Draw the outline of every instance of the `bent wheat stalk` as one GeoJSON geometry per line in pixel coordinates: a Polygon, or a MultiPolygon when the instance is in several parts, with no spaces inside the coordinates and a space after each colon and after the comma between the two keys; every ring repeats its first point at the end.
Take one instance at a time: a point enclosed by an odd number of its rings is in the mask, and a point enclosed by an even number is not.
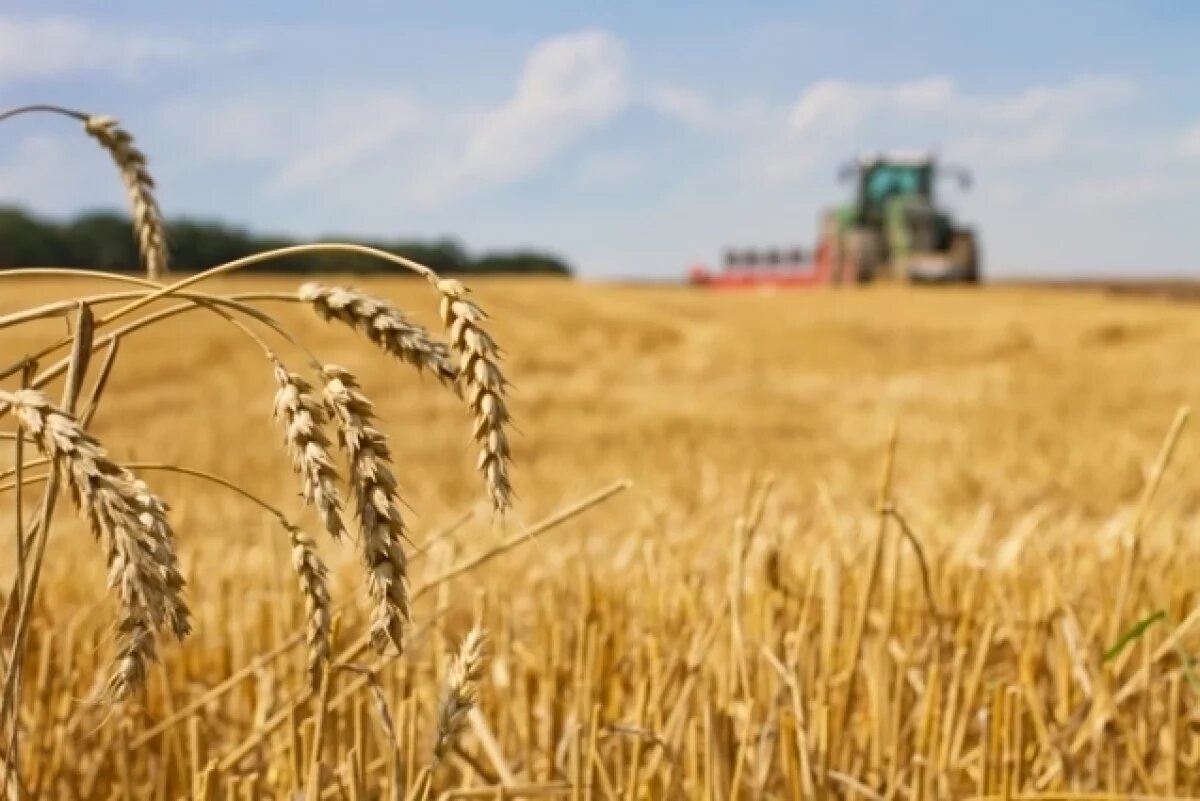
{"type": "MultiPolygon", "coordinates": [[[[328,570],[318,553],[314,542],[297,527],[278,509],[242,486],[213,473],[183,466],[151,462],[133,462],[126,465],[128,469],[143,472],[163,471],[199,479],[229,490],[254,504],[273,516],[288,535],[291,551],[293,569],[299,581],[301,592],[305,602],[307,624],[305,638],[308,648],[308,671],[311,689],[316,690],[330,659],[332,607],[328,586],[328,570]]],[[[0,493],[22,486],[27,487],[49,479],[49,474],[22,477],[10,483],[0,484],[0,493]]],[[[24,463],[25,468],[38,467],[49,463],[49,459],[35,459],[24,463]]],[[[15,475],[17,470],[0,471],[0,479],[15,475]]]]}
{"type": "Polygon", "coordinates": [[[484,665],[484,649],[486,642],[486,632],[477,624],[468,633],[462,642],[458,653],[452,657],[446,674],[438,713],[436,738],[433,749],[435,759],[439,760],[456,745],[458,739],[466,725],[468,715],[478,702],[478,684],[481,679],[484,665]]]}
{"type": "Polygon", "coordinates": [[[469,291],[460,281],[444,278],[434,283],[441,296],[440,313],[454,349],[459,357],[458,378],[474,415],[474,437],[480,447],[477,469],[484,475],[495,510],[502,513],[510,507],[512,490],[508,476],[508,465],[511,459],[506,430],[510,418],[503,398],[508,385],[499,366],[500,353],[495,343],[482,326],[487,317],[480,308],[466,297],[469,291]]]}
{"type": "Polygon", "coordinates": [[[154,193],[155,183],[147,168],[146,156],[134,145],[133,138],[114,118],[103,116],[88,116],[84,126],[86,132],[95,139],[108,151],[117,167],[127,191],[132,211],[134,230],[147,276],[152,279],[159,279],[167,270],[167,249],[162,216],[154,193]]]}
{"type": "Polygon", "coordinates": [[[297,528],[285,522],[292,549],[292,567],[298,578],[306,607],[308,659],[307,668],[309,687],[314,691],[320,687],[331,653],[331,602],[327,584],[327,569],[317,553],[315,543],[297,528]]]}
{"type": "Polygon", "coordinates": [[[144,268],[151,279],[156,279],[167,273],[168,263],[167,247],[162,216],[155,194],[155,183],[147,167],[147,160],[143,152],[135,146],[133,136],[112,117],[90,114],[54,105],[36,104],[11,109],[0,114],[0,121],[24,114],[43,112],[69,117],[83,123],[85,132],[97,141],[111,156],[119,171],[130,202],[135,236],[144,268]]]}
{"type": "Polygon", "coordinates": [[[318,509],[327,532],[336,540],[346,531],[342,516],[342,503],[337,484],[338,476],[328,451],[329,441],[323,429],[327,421],[325,410],[309,383],[300,375],[289,372],[277,358],[270,356],[278,389],[274,404],[274,417],[285,426],[285,441],[292,459],[295,472],[301,477],[303,498],[307,504],[318,509]]]}
{"type": "Polygon", "coordinates": [[[350,462],[350,478],[360,524],[361,560],[367,571],[368,592],[374,604],[370,624],[372,646],[382,654],[390,643],[403,653],[403,626],[411,620],[407,584],[407,559],[401,543],[408,537],[400,511],[396,482],[391,467],[391,455],[386,436],[375,427],[373,406],[362,392],[356,379],[349,371],[334,364],[323,367],[325,378],[324,397],[327,408],[338,424],[338,439],[350,462]]]}
{"type": "Polygon", "coordinates": [[[398,359],[415,367],[420,371],[429,370],[443,383],[454,382],[457,373],[451,362],[448,346],[432,338],[426,329],[410,321],[402,311],[384,299],[348,287],[327,286],[308,281],[299,288],[297,295],[300,300],[307,304],[324,320],[337,320],[361,332],[378,347],[398,359]]]}
{"type": "MultiPolygon", "coordinates": [[[[227,275],[252,266],[297,255],[313,253],[347,253],[370,257],[406,268],[420,275],[435,285],[440,280],[433,270],[416,262],[380,249],[350,243],[320,242],[272,249],[223,263],[204,271],[193,274],[140,296],[99,318],[95,323],[98,329],[109,325],[161,299],[182,294],[182,290],[220,276],[227,275]]],[[[81,270],[68,270],[49,268],[20,268],[0,271],[0,281],[47,275],[73,275],[83,278],[102,278],[112,280],[121,278],[120,274],[81,270]]],[[[240,300],[267,299],[295,301],[295,295],[276,296],[272,294],[252,293],[240,296],[240,300]]],[[[73,339],[69,336],[58,340],[45,351],[52,352],[69,344],[73,339]]],[[[35,379],[36,386],[45,376],[35,379]]],[[[0,120],[4,120],[5,114],[0,114],[0,120]]]]}
{"type": "Polygon", "coordinates": [[[53,406],[41,393],[34,390],[0,391],[0,399],[15,408],[19,422],[69,489],[75,502],[88,519],[96,536],[105,536],[110,588],[116,589],[121,603],[117,666],[105,689],[117,700],[125,698],[144,683],[150,663],[156,659],[155,631],[166,627],[181,641],[191,632],[190,613],[183,597],[184,582],[174,549],[174,535],[166,517],[166,505],[128,470],[112,461],[97,441],[82,429],[71,416],[53,406]]]}

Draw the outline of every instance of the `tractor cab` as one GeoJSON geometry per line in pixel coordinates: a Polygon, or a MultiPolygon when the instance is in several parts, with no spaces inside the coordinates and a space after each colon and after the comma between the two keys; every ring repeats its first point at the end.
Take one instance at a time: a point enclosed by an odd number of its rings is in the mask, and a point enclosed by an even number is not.
{"type": "Polygon", "coordinates": [[[858,182],[852,211],[856,223],[867,225],[883,225],[887,207],[894,198],[912,199],[924,201],[923,205],[933,206],[934,161],[932,157],[924,154],[907,155],[897,154],[888,156],[866,155],[843,168],[842,175],[844,179],[852,177],[858,182]]]}

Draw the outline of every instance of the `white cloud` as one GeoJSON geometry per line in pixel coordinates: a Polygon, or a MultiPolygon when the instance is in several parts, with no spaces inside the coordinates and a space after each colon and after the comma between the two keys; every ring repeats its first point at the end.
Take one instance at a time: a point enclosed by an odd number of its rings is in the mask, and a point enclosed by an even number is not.
{"type": "Polygon", "coordinates": [[[254,161],[286,154],[291,150],[291,144],[307,130],[308,126],[300,123],[312,113],[295,102],[298,98],[288,93],[252,92],[240,94],[202,95],[183,98],[165,103],[155,111],[155,121],[180,143],[190,158],[199,163],[218,161],[235,162],[254,161]]]}
{"type": "Polygon", "coordinates": [[[1010,179],[1002,179],[986,187],[983,191],[987,201],[993,208],[1009,210],[1026,200],[1027,194],[1023,187],[1010,179]]]}
{"type": "Polygon", "coordinates": [[[1044,123],[1049,120],[1073,119],[1126,102],[1136,94],[1132,82],[1121,78],[1083,77],[1055,85],[1037,85],[1008,96],[975,95],[963,92],[949,77],[931,77],[912,81],[888,84],[854,83],[837,80],[818,81],[803,92],[790,109],[789,125],[796,134],[842,133],[854,130],[876,115],[909,116],[936,114],[938,123],[965,118],[974,123],[1044,123]]]}
{"type": "MultiPolygon", "coordinates": [[[[1084,76],[1058,84],[1036,85],[1012,94],[990,95],[963,91],[951,78],[935,77],[896,83],[854,83],[836,80],[819,81],[802,92],[787,114],[787,134],[766,145],[759,175],[773,181],[790,180],[804,175],[814,165],[847,156],[852,149],[888,149],[895,146],[931,147],[949,158],[966,159],[978,165],[1010,165],[1046,162],[1064,153],[1095,118],[1133,100],[1137,89],[1126,79],[1084,76]]],[[[1195,146],[1200,154],[1200,132],[1195,146]]]]}
{"type": "Polygon", "coordinates": [[[269,164],[266,192],[274,194],[311,187],[343,171],[359,167],[375,158],[384,158],[388,148],[404,136],[424,130],[429,120],[411,97],[395,89],[356,88],[352,90],[305,87],[286,90],[254,91],[237,96],[202,96],[171,103],[158,110],[157,122],[185,144],[182,149],[197,167],[220,163],[243,162],[269,164]]]}
{"type": "Polygon", "coordinates": [[[421,200],[437,203],[472,187],[509,182],[529,174],[587,132],[613,118],[627,103],[627,59],[624,46],[610,34],[595,29],[549,39],[537,45],[528,57],[513,96],[501,106],[479,116],[456,154],[427,173],[420,183],[421,200]]]}
{"type": "Polygon", "coordinates": [[[1068,128],[1063,122],[1053,122],[1015,131],[1003,131],[972,136],[954,143],[951,149],[959,157],[975,162],[988,162],[999,165],[1012,165],[1046,160],[1063,151],[1068,141],[1068,128]]]}
{"type": "Polygon", "coordinates": [[[800,135],[819,133],[842,133],[855,129],[873,114],[885,111],[896,111],[904,113],[926,113],[946,106],[956,94],[953,82],[947,78],[936,77],[917,81],[887,85],[873,84],[855,84],[834,80],[820,81],[804,91],[791,109],[789,123],[791,130],[800,135]]]}
{"type": "Polygon", "coordinates": [[[789,124],[792,131],[801,134],[814,132],[818,129],[835,133],[852,129],[861,123],[869,110],[871,103],[871,90],[854,86],[840,81],[822,81],[806,90],[792,108],[789,118],[789,124]]]}
{"type": "Polygon", "coordinates": [[[1073,186],[1068,195],[1068,200],[1071,205],[1084,209],[1121,209],[1140,205],[1160,197],[1169,190],[1168,184],[1160,177],[1152,175],[1134,175],[1124,177],[1087,180],[1079,182],[1073,186]]]}
{"type": "MultiPolygon", "coordinates": [[[[756,165],[749,170],[756,180],[769,185],[782,184],[806,177],[814,167],[850,157],[855,150],[886,149],[897,142],[868,137],[867,131],[887,131],[897,133],[896,121],[933,119],[949,114],[960,96],[953,81],[947,77],[934,77],[892,84],[876,83],[855,83],[839,80],[821,80],[804,90],[790,108],[779,132],[772,135],[766,143],[760,146],[756,165]]],[[[920,147],[931,146],[933,142],[919,142],[920,147]]]]}
{"type": "Polygon", "coordinates": [[[580,164],[577,174],[578,184],[584,189],[603,189],[627,186],[642,178],[646,171],[646,163],[634,152],[602,152],[591,154],[584,158],[580,164]]]}
{"type": "Polygon", "coordinates": [[[1136,86],[1124,78],[1092,77],[1085,76],[1054,85],[1037,85],[1010,96],[963,96],[964,125],[973,133],[958,144],[963,156],[979,162],[1005,165],[1047,162],[1067,152],[1083,135],[1096,130],[1094,121],[1133,101],[1136,96],[1136,86]]]}
{"type": "Polygon", "coordinates": [[[74,73],[102,72],[130,77],[143,71],[147,66],[155,63],[187,61],[196,58],[199,52],[194,45],[179,37],[132,32],[98,26],[70,17],[55,16],[35,19],[0,17],[0,84],[51,78],[74,73]]]}
{"type": "Polygon", "coordinates": [[[1013,96],[989,97],[978,98],[981,115],[997,121],[1015,123],[1040,121],[1048,118],[1076,117],[1089,114],[1097,110],[1117,106],[1130,100],[1136,95],[1136,86],[1125,78],[1082,76],[1057,85],[1039,85],[1030,87],[1013,96]]]}
{"type": "Polygon", "coordinates": [[[1195,158],[1200,158],[1200,123],[1197,123],[1184,132],[1179,141],[1179,148],[1182,155],[1195,158]]]}
{"type": "Polygon", "coordinates": [[[401,135],[419,130],[425,118],[421,111],[404,96],[389,96],[377,99],[366,114],[349,114],[341,118],[346,126],[324,143],[294,155],[279,173],[272,185],[273,191],[284,191],[313,184],[341,170],[358,165],[381,152],[401,135]]]}
{"type": "Polygon", "coordinates": [[[693,126],[700,127],[707,125],[713,119],[714,110],[709,100],[701,94],[692,90],[672,85],[661,85],[650,89],[643,94],[644,104],[665,116],[693,126]]]}
{"type": "MultiPolygon", "coordinates": [[[[493,109],[468,114],[452,107],[433,113],[406,91],[394,87],[272,86],[232,93],[197,95],[160,106],[154,120],[166,138],[177,144],[171,151],[186,154],[192,173],[223,164],[252,166],[267,174],[260,182],[264,197],[271,198],[334,183],[356,182],[390,194],[375,201],[433,206],[477,186],[510,182],[528,175],[572,143],[619,113],[629,102],[625,48],[615,38],[601,31],[587,31],[545,40],[530,51],[509,101],[493,109]]],[[[580,166],[579,180],[592,186],[635,179],[638,166],[601,160],[580,166]]]]}

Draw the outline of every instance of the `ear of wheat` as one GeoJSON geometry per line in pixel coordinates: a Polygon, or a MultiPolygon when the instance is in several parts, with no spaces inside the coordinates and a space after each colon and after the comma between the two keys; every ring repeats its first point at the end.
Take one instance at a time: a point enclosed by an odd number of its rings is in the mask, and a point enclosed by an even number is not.
{"type": "Polygon", "coordinates": [[[0,392],[0,400],[12,405],[22,426],[70,490],[73,499],[89,521],[95,534],[105,539],[110,587],[116,590],[121,604],[117,669],[107,688],[116,698],[124,698],[143,684],[150,662],[155,659],[155,629],[168,628],[179,640],[191,633],[190,613],[183,597],[184,580],[179,570],[165,504],[129,471],[112,461],[98,442],[81,428],[74,418],[53,406],[38,390],[21,390],[12,393],[0,392]]]}
{"type": "Polygon", "coordinates": [[[462,642],[459,651],[451,658],[445,677],[439,708],[436,739],[433,750],[435,758],[440,759],[453,748],[466,724],[468,715],[478,702],[478,685],[482,677],[485,656],[486,632],[477,624],[468,633],[462,642]]]}
{"type": "Polygon", "coordinates": [[[458,373],[460,382],[474,416],[474,437],[480,447],[477,469],[484,475],[494,508],[501,513],[510,507],[512,490],[508,475],[510,456],[506,428],[510,420],[504,397],[508,384],[499,366],[500,353],[495,343],[482,326],[487,317],[478,306],[466,297],[469,290],[460,282],[449,278],[435,282],[441,297],[440,312],[452,345],[459,357],[458,373]]]}
{"type": "Polygon", "coordinates": [[[315,506],[320,513],[326,531],[335,539],[339,539],[345,530],[342,514],[342,503],[337,484],[338,476],[328,451],[329,441],[323,429],[327,421],[325,408],[309,383],[302,376],[288,371],[278,359],[272,357],[273,370],[278,389],[275,397],[274,415],[285,427],[285,440],[292,458],[294,470],[301,477],[303,498],[308,505],[315,506]]]}
{"type": "Polygon", "coordinates": [[[105,116],[88,116],[84,123],[85,132],[96,140],[109,152],[119,171],[130,201],[135,235],[148,277],[155,281],[166,273],[168,265],[167,245],[161,213],[154,193],[155,183],[147,168],[146,156],[135,146],[132,136],[114,118],[105,116]]]}
{"type": "Polygon", "coordinates": [[[410,321],[402,311],[384,299],[347,287],[322,285],[312,281],[302,285],[298,291],[299,299],[310,305],[322,319],[339,321],[361,332],[378,347],[398,359],[415,367],[420,371],[428,370],[444,383],[452,383],[456,377],[447,346],[433,339],[426,329],[410,321]]]}
{"type": "Polygon", "coordinates": [[[314,542],[294,526],[284,523],[291,543],[292,567],[299,581],[306,608],[308,657],[307,671],[310,688],[315,689],[320,685],[331,654],[331,603],[327,585],[327,569],[317,553],[314,542]]]}
{"type": "Polygon", "coordinates": [[[403,652],[403,626],[410,618],[407,578],[407,561],[402,545],[406,532],[399,506],[396,482],[391,467],[391,454],[385,435],[374,426],[373,406],[349,371],[333,364],[323,368],[326,379],[324,390],[325,402],[337,424],[339,442],[349,459],[350,478],[360,523],[360,545],[362,562],[367,571],[368,590],[374,606],[371,618],[371,640],[377,651],[384,652],[389,643],[403,652]]]}

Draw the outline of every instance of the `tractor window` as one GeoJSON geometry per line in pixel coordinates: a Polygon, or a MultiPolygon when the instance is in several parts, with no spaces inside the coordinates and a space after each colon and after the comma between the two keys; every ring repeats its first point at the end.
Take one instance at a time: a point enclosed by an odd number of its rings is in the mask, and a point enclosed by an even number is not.
{"type": "Polygon", "coordinates": [[[870,204],[882,204],[891,197],[897,195],[920,194],[922,181],[919,169],[911,167],[881,166],[872,171],[867,181],[866,191],[867,199],[870,204]]]}

